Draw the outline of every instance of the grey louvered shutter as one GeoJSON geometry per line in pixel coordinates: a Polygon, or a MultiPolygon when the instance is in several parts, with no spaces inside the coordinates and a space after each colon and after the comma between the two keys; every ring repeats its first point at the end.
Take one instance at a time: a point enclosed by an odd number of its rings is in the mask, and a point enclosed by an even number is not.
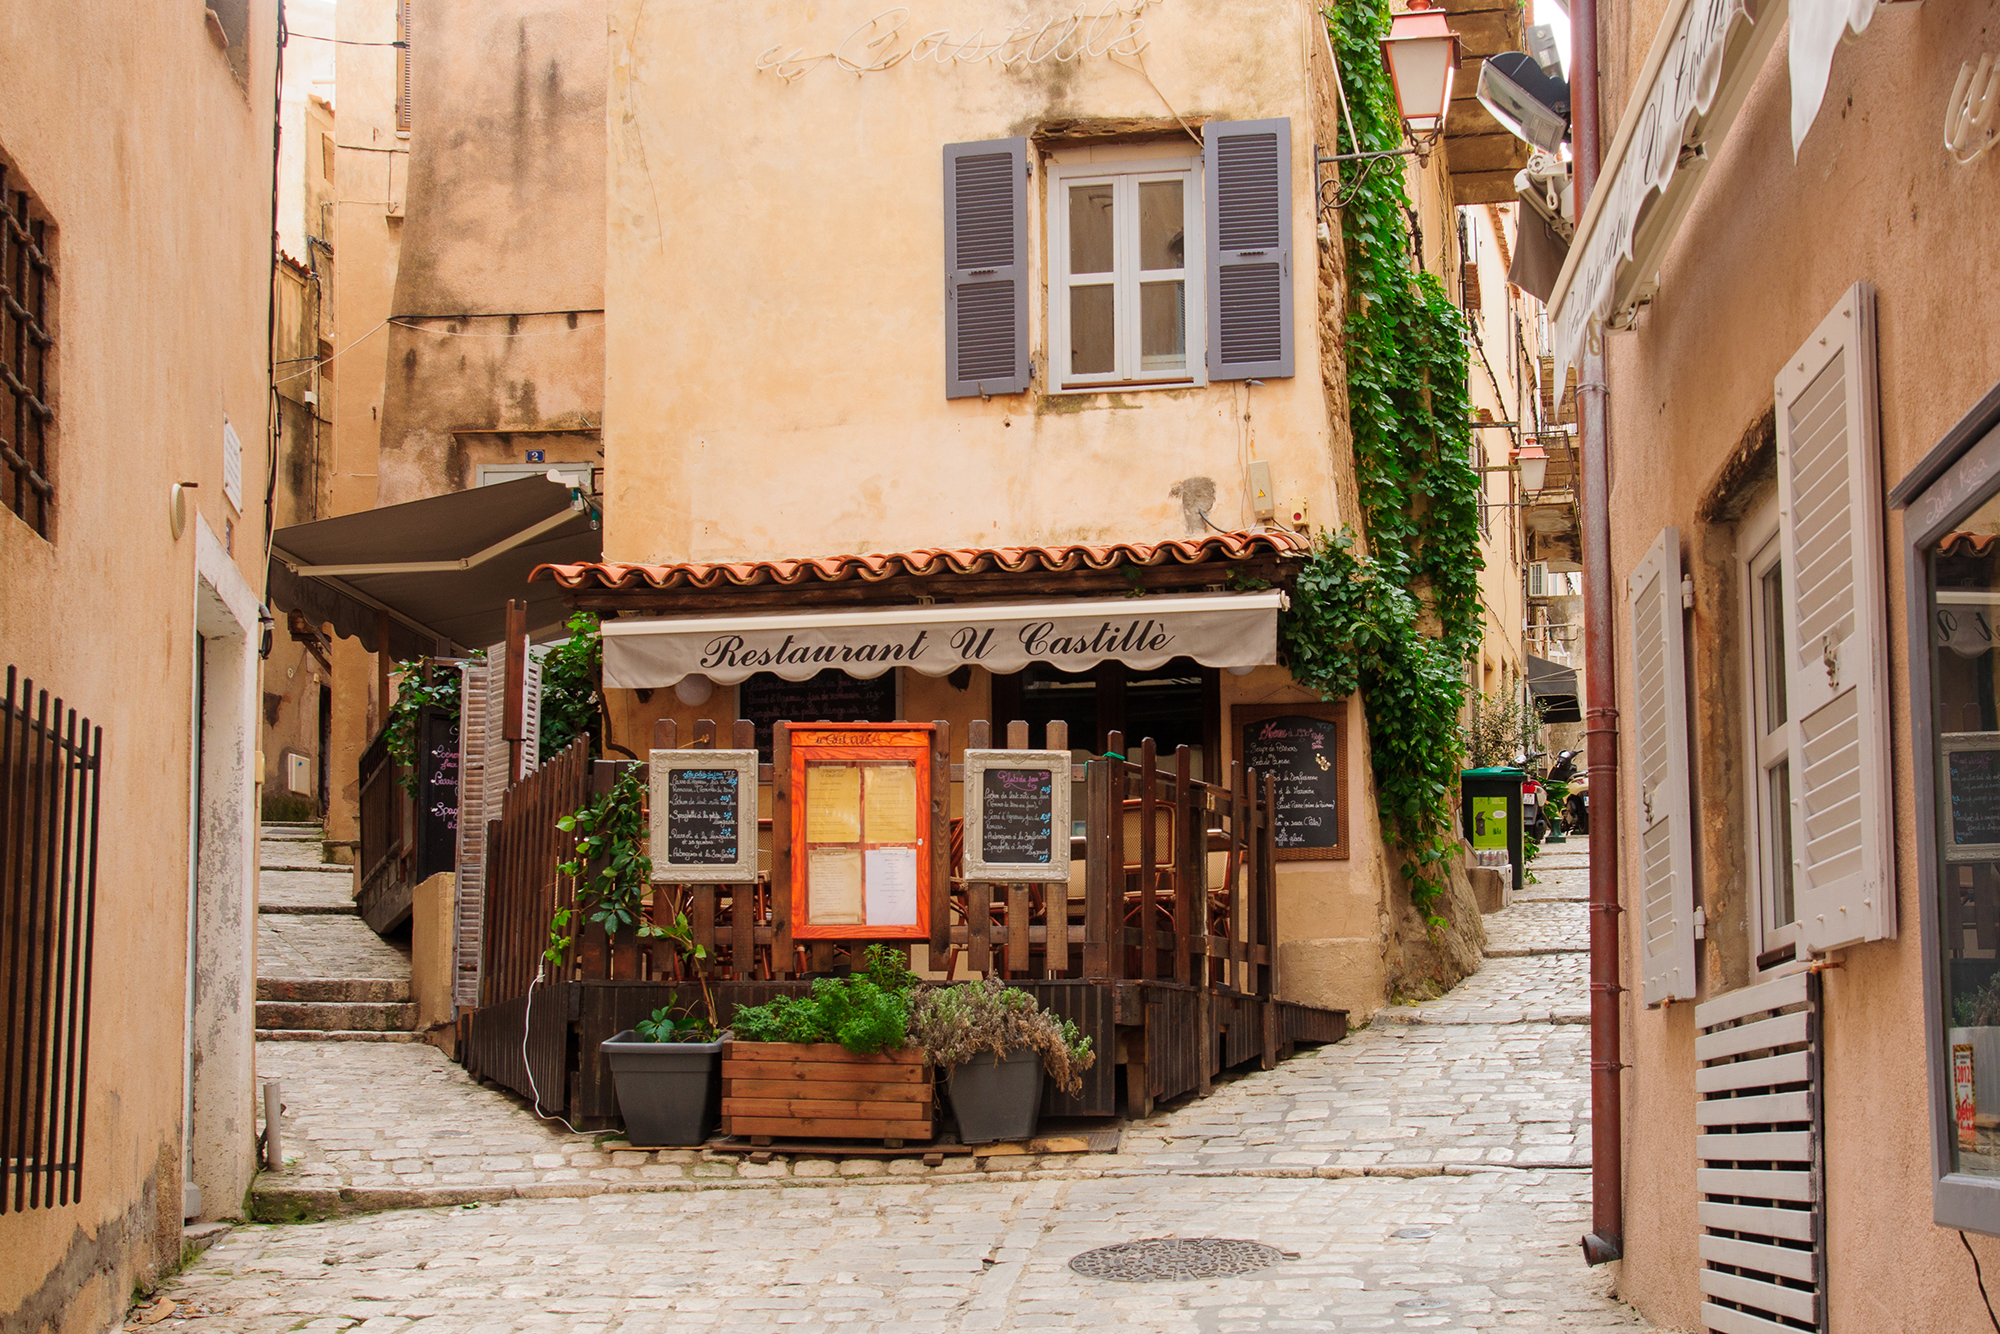
{"type": "Polygon", "coordinates": [[[522,774],[524,778],[540,767],[539,736],[541,725],[544,662],[552,646],[530,646],[524,664],[523,737],[521,757],[522,774]]]}
{"type": "Polygon", "coordinates": [[[1206,285],[1208,314],[1207,367],[1211,381],[1293,376],[1294,346],[1292,277],[1290,121],[1283,119],[1209,123],[1203,126],[1206,217],[1208,236],[1206,285]]]}
{"type": "Polygon", "coordinates": [[[1027,237],[1027,139],[1015,138],[944,146],[946,269],[946,398],[1021,393],[1029,388],[1027,237]]]}
{"type": "Polygon", "coordinates": [[[480,959],[480,931],[485,880],[487,818],[488,696],[492,670],[484,662],[467,662],[461,665],[461,681],[458,846],[453,927],[453,1000],[456,1005],[471,1006],[478,1004],[477,982],[480,959]]]}
{"type": "Polygon", "coordinates": [[[1647,1005],[1696,996],[1696,964],[1693,930],[1693,865],[1680,537],[1677,528],[1668,527],[1628,580],[1634,679],[1633,706],[1634,765],[1636,781],[1642,996],[1647,1005]]]}

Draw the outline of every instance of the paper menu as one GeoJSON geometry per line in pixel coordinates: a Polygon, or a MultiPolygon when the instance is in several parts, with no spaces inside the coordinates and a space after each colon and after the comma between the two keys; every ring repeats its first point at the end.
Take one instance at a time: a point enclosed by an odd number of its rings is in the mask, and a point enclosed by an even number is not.
{"type": "Polygon", "coordinates": [[[861,853],[853,849],[837,847],[817,847],[810,850],[809,865],[808,925],[858,925],[864,923],[862,874],[863,868],[861,853]]]}
{"type": "MultiPolygon", "coordinates": [[[[868,924],[878,926],[912,926],[918,923],[918,875],[917,849],[909,847],[878,847],[867,849],[864,855],[868,924]]],[[[815,899],[814,921],[820,920],[815,899]]]]}
{"type": "Polygon", "coordinates": [[[917,790],[915,765],[898,763],[869,766],[865,771],[864,827],[866,840],[871,843],[914,843],[917,839],[917,790]]]}
{"type": "Polygon", "coordinates": [[[806,840],[809,844],[852,843],[860,840],[861,806],[861,770],[847,764],[812,764],[806,768],[806,840]]]}

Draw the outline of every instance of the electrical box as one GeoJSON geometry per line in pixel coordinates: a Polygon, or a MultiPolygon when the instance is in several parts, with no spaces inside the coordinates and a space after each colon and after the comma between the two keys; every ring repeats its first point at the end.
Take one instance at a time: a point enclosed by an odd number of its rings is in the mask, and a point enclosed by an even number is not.
{"type": "Polygon", "coordinates": [[[1251,512],[1256,519],[1268,521],[1276,515],[1276,500],[1273,489],[1269,464],[1263,461],[1251,461],[1248,465],[1248,475],[1251,494],[1251,512]]]}
{"type": "Polygon", "coordinates": [[[291,793],[304,796],[310,796],[312,792],[312,772],[311,757],[296,753],[286,753],[285,758],[285,780],[287,790],[291,793]]]}

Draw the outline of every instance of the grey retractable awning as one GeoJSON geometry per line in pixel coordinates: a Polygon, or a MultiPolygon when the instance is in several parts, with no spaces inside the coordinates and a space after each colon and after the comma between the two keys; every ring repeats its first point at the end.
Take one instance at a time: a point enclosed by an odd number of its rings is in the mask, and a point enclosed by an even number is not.
{"type": "Polygon", "coordinates": [[[527,575],[540,564],[596,561],[602,557],[602,534],[592,526],[592,505],[569,485],[533,477],[281,529],[275,533],[270,568],[270,602],[281,611],[297,611],[376,652],[379,618],[386,612],[390,622],[390,651],[399,658],[430,654],[441,637],[462,648],[486,647],[503,638],[508,600],[526,600],[530,629],[561,623],[566,614],[560,588],[546,582],[529,584],[527,575]]]}
{"type": "Polygon", "coordinates": [[[1540,709],[1542,721],[1552,723],[1582,721],[1575,670],[1531,654],[1528,658],[1528,683],[1530,691],[1540,709]]]}

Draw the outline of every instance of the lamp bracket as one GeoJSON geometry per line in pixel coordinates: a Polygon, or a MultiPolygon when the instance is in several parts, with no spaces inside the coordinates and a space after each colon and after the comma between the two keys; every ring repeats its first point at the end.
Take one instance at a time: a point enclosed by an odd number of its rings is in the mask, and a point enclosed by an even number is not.
{"type": "Polygon", "coordinates": [[[1314,160],[1318,205],[1322,212],[1328,207],[1343,209],[1349,205],[1367,182],[1390,159],[1415,157],[1420,166],[1426,165],[1439,137],[1434,133],[1422,139],[1412,138],[1411,146],[1402,149],[1325,155],[1318,144],[1314,145],[1314,160]],[[1343,183],[1338,176],[1327,176],[1323,169],[1330,165],[1350,162],[1362,164],[1350,181],[1343,183]],[[1334,191],[1332,197],[1327,196],[1329,187],[1334,191]]]}

